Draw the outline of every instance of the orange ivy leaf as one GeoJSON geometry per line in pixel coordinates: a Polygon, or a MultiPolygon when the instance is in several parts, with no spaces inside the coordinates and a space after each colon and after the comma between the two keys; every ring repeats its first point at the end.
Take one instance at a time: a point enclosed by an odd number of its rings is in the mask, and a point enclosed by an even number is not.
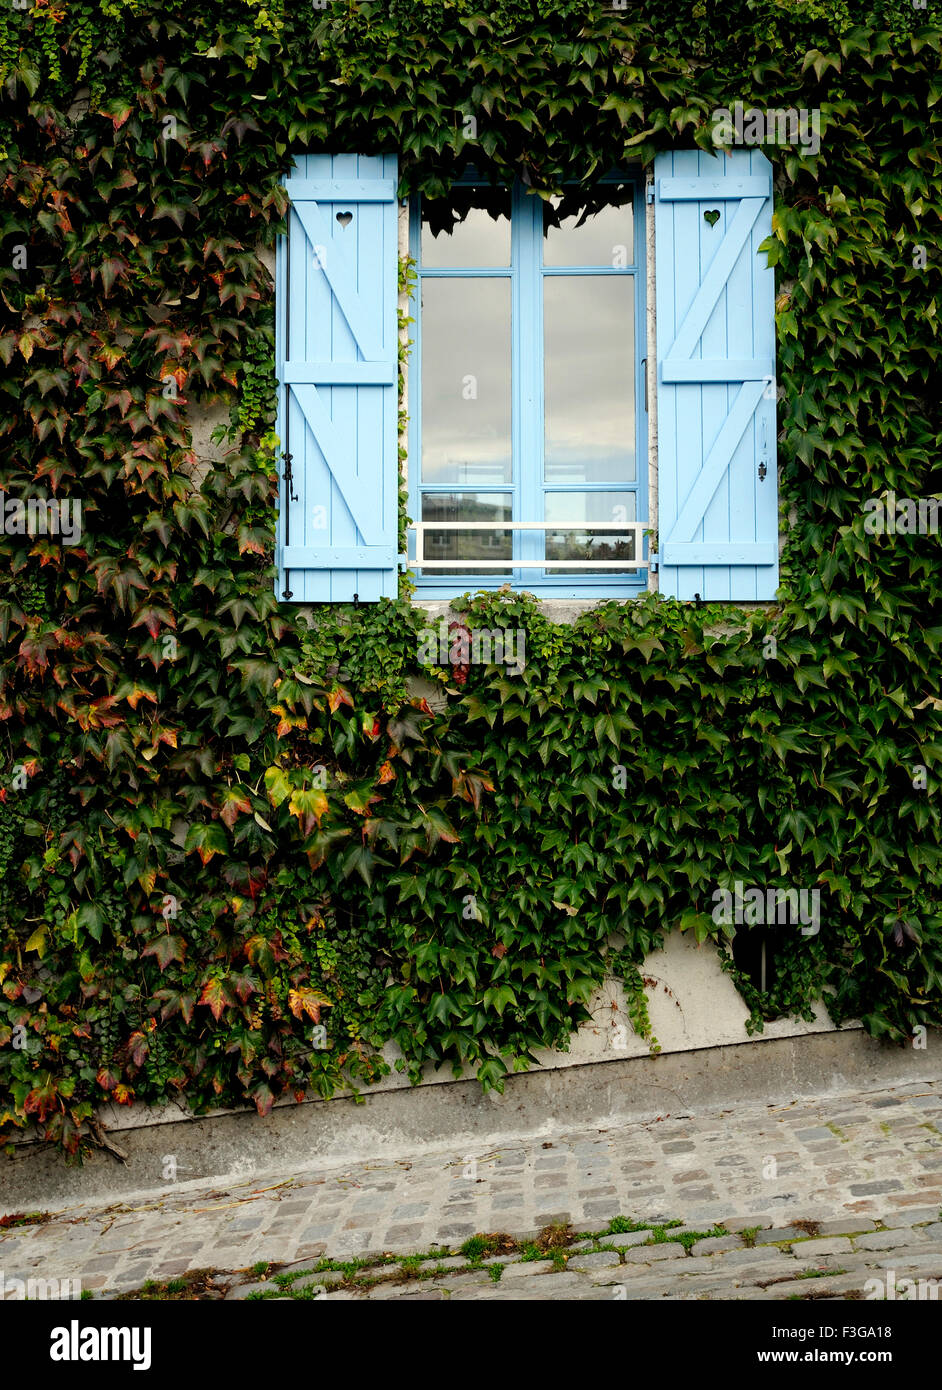
{"type": "Polygon", "coordinates": [[[329,708],[332,713],[336,711],[342,703],[353,708],[353,700],[348,691],[343,686],[337,686],[329,693],[328,700],[329,708]]]}
{"type": "Polygon", "coordinates": [[[297,989],[290,990],[288,996],[288,1003],[291,1012],[296,1019],[300,1019],[303,1011],[315,1023],[320,1023],[320,1011],[322,1007],[332,1007],[331,1001],[321,993],[306,986],[302,986],[297,989]]]}

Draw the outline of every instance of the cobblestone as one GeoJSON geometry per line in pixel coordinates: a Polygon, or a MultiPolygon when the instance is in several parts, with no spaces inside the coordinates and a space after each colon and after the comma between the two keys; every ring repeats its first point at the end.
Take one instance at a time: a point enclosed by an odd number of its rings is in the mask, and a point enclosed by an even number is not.
{"type": "Polygon", "coordinates": [[[322,1274],[309,1274],[291,1283],[289,1296],[293,1295],[301,1290],[320,1286],[327,1289],[333,1281],[324,1279],[322,1274]]]}
{"type": "Polygon", "coordinates": [[[796,1243],[792,1248],[793,1255],[799,1259],[810,1259],[815,1260],[823,1256],[828,1256],[852,1253],[854,1248],[850,1239],[843,1237],[835,1238],[813,1238],[796,1243]]]}
{"type": "Polygon", "coordinates": [[[650,1229],[636,1232],[622,1233],[605,1237],[605,1242],[621,1249],[639,1245],[651,1238],[653,1233],[650,1229]]]}
{"type": "Polygon", "coordinates": [[[279,1286],[269,1281],[255,1281],[238,1285],[230,1289],[226,1296],[226,1301],[247,1299],[252,1294],[259,1292],[270,1292],[279,1286]]]}
{"type": "Polygon", "coordinates": [[[836,1220],[819,1223],[817,1232],[818,1236],[839,1235],[847,1235],[870,1232],[876,1230],[876,1223],[870,1219],[862,1218],[854,1218],[850,1216],[836,1220]]]}
{"type": "Polygon", "coordinates": [[[527,1261],[505,1265],[502,1278],[506,1279],[546,1273],[554,1270],[554,1263],[550,1260],[544,1261],[527,1261]]]}
{"type": "Polygon", "coordinates": [[[881,1250],[890,1250],[912,1244],[917,1244],[929,1238],[919,1227],[913,1229],[907,1228],[899,1230],[887,1230],[855,1237],[855,1249],[872,1251],[881,1250]]]}
{"type": "Polygon", "coordinates": [[[682,1244],[673,1242],[646,1246],[635,1247],[627,1252],[626,1261],[632,1263],[649,1263],[684,1257],[685,1253],[682,1244]]]}
{"type": "Polygon", "coordinates": [[[579,1255],[576,1259],[570,1260],[566,1268],[580,1271],[609,1266],[619,1267],[620,1263],[619,1257],[616,1252],[599,1252],[579,1255]]]}
{"type": "Polygon", "coordinates": [[[742,1240],[737,1234],[725,1237],[708,1237],[694,1244],[693,1250],[696,1255],[704,1255],[734,1249],[742,1248],[742,1240]]]}

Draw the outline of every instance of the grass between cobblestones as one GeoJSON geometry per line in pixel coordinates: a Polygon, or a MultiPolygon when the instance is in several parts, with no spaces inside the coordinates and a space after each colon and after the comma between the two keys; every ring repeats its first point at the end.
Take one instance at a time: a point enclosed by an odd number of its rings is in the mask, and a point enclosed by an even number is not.
{"type": "MultiPolygon", "coordinates": [[[[191,1300],[223,1298],[232,1287],[247,1283],[246,1274],[271,1287],[254,1289],[245,1295],[245,1302],[284,1299],[309,1302],[328,1292],[344,1290],[365,1293],[381,1284],[399,1284],[485,1272],[494,1283],[501,1281],[508,1264],[551,1263],[554,1272],[564,1272],[570,1261],[603,1251],[617,1254],[621,1268],[631,1253],[647,1247],[677,1243],[688,1256],[699,1241],[738,1235],[742,1248],[799,1253],[801,1246],[818,1238],[820,1223],[812,1220],[791,1220],[788,1229],[802,1232],[775,1240],[773,1230],[767,1229],[765,1241],[758,1242],[759,1225],[731,1232],[722,1222],[703,1230],[684,1229],[682,1221],[642,1222],[618,1215],[599,1231],[575,1231],[569,1224],[547,1225],[532,1239],[518,1239],[505,1232],[477,1234],[467,1239],[456,1252],[445,1245],[406,1255],[366,1255],[345,1260],[322,1258],[286,1271],[265,1261],[229,1275],[203,1269],[165,1282],[148,1281],[139,1289],[116,1296],[123,1300],[191,1300]],[[615,1236],[645,1232],[646,1239],[628,1247],[614,1244],[615,1236]]],[[[809,1280],[845,1274],[848,1270],[809,1267],[783,1278],[809,1280]]],[[[861,1235],[862,1231],[850,1220],[847,1231],[830,1237],[861,1235]]],[[[807,1295],[789,1294],[789,1299],[823,1297],[827,1294],[810,1291],[807,1295]]],[[[782,1281],[773,1277],[768,1284],[782,1281]]]]}

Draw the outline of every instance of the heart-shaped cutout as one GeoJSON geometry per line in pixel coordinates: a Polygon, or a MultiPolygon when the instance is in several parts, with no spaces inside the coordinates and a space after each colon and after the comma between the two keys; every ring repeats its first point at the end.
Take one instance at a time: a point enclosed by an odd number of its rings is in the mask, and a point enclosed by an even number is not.
{"type": "Polygon", "coordinates": [[[336,219],[341,226],[345,229],[352,221],[353,215],[350,211],[338,212],[336,215],[336,219]]]}
{"type": "Polygon", "coordinates": [[[712,210],[706,210],[703,215],[706,222],[712,227],[719,221],[721,215],[719,210],[714,209],[712,210]]]}

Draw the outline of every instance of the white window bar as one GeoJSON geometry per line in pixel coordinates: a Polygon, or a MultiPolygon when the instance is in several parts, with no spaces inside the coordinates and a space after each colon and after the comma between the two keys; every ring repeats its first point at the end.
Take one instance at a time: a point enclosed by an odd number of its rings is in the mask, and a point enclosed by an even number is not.
{"type": "Polygon", "coordinates": [[[408,529],[416,535],[416,557],[409,560],[409,568],[458,570],[462,564],[470,569],[491,568],[504,572],[518,568],[559,568],[597,571],[603,569],[623,571],[648,567],[649,559],[641,558],[645,522],[588,522],[565,526],[555,522],[473,521],[423,521],[414,523],[408,529]],[[437,560],[424,558],[425,532],[441,530],[541,530],[562,535],[603,531],[633,535],[637,558],[605,560],[538,559],[508,559],[492,560],[464,558],[437,560]]]}

